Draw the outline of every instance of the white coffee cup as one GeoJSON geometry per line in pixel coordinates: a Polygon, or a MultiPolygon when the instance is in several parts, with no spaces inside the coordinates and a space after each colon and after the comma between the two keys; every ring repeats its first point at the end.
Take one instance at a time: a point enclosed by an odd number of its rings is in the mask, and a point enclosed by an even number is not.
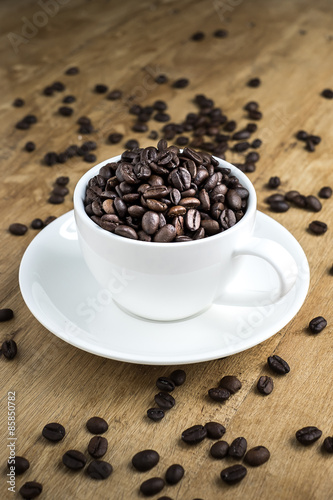
{"type": "MultiPolygon", "coordinates": [[[[255,189],[247,176],[234,166],[223,160],[216,158],[222,166],[231,169],[232,173],[249,192],[248,205],[244,217],[232,227],[221,233],[195,241],[171,243],[143,242],[116,235],[101,228],[86,214],[83,202],[88,181],[99,172],[100,168],[110,162],[119,161],[120,155],[102,162],[85,173],[78,182],[74,194],[74,210],[79,242],[85,262],[93,275],[102,287],[110,292],[115,303],[127,312],[146,319],[161,321],[179,320],[195,315],[205,310],[226,291],[227,287],[237,275],[240,265],[242,255],[253,255],[268,261],[278,274],[280,282],[280,289],[274,301],[283,296],[293,287],[297,277],[297,266],[292,256],[279,244],[271,240],[253,237],[257,208],[257,199],[255,189]]],[[[237,303],[237,294],[233,300],[237,303]]]]}

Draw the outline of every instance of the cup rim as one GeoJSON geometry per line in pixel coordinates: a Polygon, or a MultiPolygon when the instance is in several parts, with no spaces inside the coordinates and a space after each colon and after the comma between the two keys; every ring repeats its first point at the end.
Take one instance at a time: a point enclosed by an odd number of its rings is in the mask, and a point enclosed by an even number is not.
{"type": "MultiPolygon", "coordinates": [[[[81,220],[93,233],[101,235],[111,241],[116,238],[117,240],[130,245],[142,245],[150,247],[158,247],[177,248],[178,244],[170,244],[170,242],[150,242],[132,239],[117,235],[105,230],[98,225],[89,217],[85,211],[83,202],[88,181],[93,177],[98,174],[100,168],[109,163],[118,161],[121,157],[121,154],[107,159],[95,165],[83,174],[77,183],[75,187],[73,195],[74,211],[75,216],[80,216],[81,220]]],[[[240,170],[234,165],[218,157],[211,156],[216,160],[225,168],[231,168],[232,173],[239,178],[239,180],[249,192],[248,203],[247,209],[242,219],[233,226],[225,231],[219,233],[205,238],[190,241],[176,242],[184,246],[198,246],[220,238],[224,238],[231,235],[236,231],[240,230],[247,222],[251,214],[255,213],[257,208],[257,197],[255,189],[250,179],[240,170]]]]}

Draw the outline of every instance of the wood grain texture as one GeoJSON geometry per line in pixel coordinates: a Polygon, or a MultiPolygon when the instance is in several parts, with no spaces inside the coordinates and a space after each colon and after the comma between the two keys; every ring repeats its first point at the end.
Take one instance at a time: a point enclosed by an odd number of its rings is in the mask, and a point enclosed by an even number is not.
{"type": "MultiPolygon", "coordinates": [[[[271,192],[265,186],[271,175],[282,177],[281,192],[293,189],[316,195],[322,186],[332,185],[333,102],[319,96],[323,88],[332,88],[333,6],[331,2],[302,0],[270,2],[264,0],[220,1],[199,0],[99,1],[70,0],[59,7],[58,12],[32,37],[14,52],[7,33],[21,34],[24,17],[30,20],[42,7],[35,1],[0,2],[1,43],[0,48],[2,93],[0,98],[1,238],[1,307],[13,307],[16,318],[0,325],[1,341],[15,337],[20,354],[10,362],[1,357],[1,475],[0,498],[13,498],[6,485],[7,391],[16,391],[17,454],[29,458],[32,467],[16,481],[16,490],[27,480],[38,480],[45,486],[41,497],[49,500],[104,499],[130,500],[140,498],[139,484],[151,476],[163,476],[171,463],[181,463],[187,472],[179,485],[166,488],[162,493],[178,500],[211,499],[333,500],[333,457],[321,453],[321,441],[306,449],[296,443],[295,430],[311,424],[320,427],[324,436],[333,435],[332,408],[332,385],[333,381],[332,306],[333,277],[328,273],[332,263],[332,200],[325,200],[319,215],[293,208],[286,214],[269,213],[263,199],[271,192]],[[111,102],[91,91],[97,82],[124,90],[125,97],[136,95],[134,102],[150,104],[157,99],[167,100],[172,120],[178,122],[195,109],[192,99],[197,92],[206,94],[242,127],[247,121],[241,107],[249,100],[258,100],[264,115],[257,136],[263,140],[257,171],[250,175],[258,194],[258,208],[282,223],[298,240],[307,254],[311,271],[311,288],[301,312],[282,330],[267,341],[243,353],[215,361],[186,366],[187,384],[175,390],[176,405],[158,425],[146,419],[146,411],[153,403],[156,377],[170,373],[171,367],[131,365],[97,357],[70,346],[47,331],[32,316],[20,296],[17,277],[21,257],[36,233],[31,228],[24,237],[14,237],[6,231],[11,222],[29,223],[36,217],[58,216],[73,208],[70,194],[61,206],[52,206],[46,202],[56,176],[70,175],[70,192],[89,165],[77,159],[49,168],[40,163],[45,153],[79,143],[75,122],[82,114],[91,117],[97,132],[86,138],[98,141],[98,161],[117,155],[124,146],[109,146],[106,136],[113,131],[124,133],[126,138],[137,138],[144,147],[151,143],[146,134],[131,133],[132,117],[128,114],[126,100],[111,102]],[[209,457],[209,440],[189,448],[179,440],[182,431],[191,425],[216,420],[227,426],[226,441],[244,435],[250,447],[264,444],[272,452],[270,461],[258,469],[249,468],[247,477],[236,487],[225,486],[218,475],[232,460],[215,461],[209,457]],[[84,424],[93,415],[103,416],[109,423],[109,449],[105,457],[114,467],[113,475],[104,482],[93,481],[84,474],[64,470],[60,458],[70,447],[86,452],[90,436],[84,424]],[[268,373],[265,359],[274,352],[288,361],[292,371],[285,377],[276,377],[272,395],[264,398],[255,391],[258,376],[268,373]],[[221,406],[208,400],[206,392],[226,374],[238,375],[243,384],[241,391],[221,406]],[[130,460],[137,451],[147,448],[156,449],[162,458],[156,468],[146,474],[132,470],[130,460]],[[42,426],[51,421],[60,421],[68,432],[63,442],[53,445],[41,437],[42,426]],[[322,142],[311,155],[294,137],[299,128],[322,136],[322,142]],[[155,86],[152,75],[165,72],[171,81],[184,76],[191,80],[188,88],[176,91],[170,84],[155,86]],[[308,335],[307,324],[316,315],[325,315],[329,326],[318,336],[308,335]],[[64,95],[75,94],[74,115],[67,119],[56,114],[64,95]],[[306,232],[309,222],[316,219],[327,221],[330,230],[319,238],[306,232]],[[39,122],[28,131],[15,130],[14,124],[27,113],[36,113],[39,122]],[[65,82],[66,91],[49,98],[42,95],[42,88],[58,80],[65,82]],[[255,90],[245,86],[248,79],[255,76],[262,78],[262,85],[255,90]],[[230,36],[225,39],[211,37],[214,29],[227,28],[230,36]],[[208,35],[200,44],[188,40],[199,29],[208,35]],[[65,69],[75,64],[81,68],[78,76],[64,76],[65,69]],[[37,150],[30,154],[22,150],[27,140],[36,141],[37,150]],[[11,106],[14,98],[23,97],[27,103],[22,109],[11,106]]],[[[159,124],[150,122],[150,128],[160,129],[159,124]]]]}

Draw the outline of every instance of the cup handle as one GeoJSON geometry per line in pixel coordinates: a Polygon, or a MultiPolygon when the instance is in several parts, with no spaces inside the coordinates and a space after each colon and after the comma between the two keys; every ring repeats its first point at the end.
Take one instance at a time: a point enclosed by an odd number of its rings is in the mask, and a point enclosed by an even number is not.
{"type": "Polygon", "coordinates": [[[216,304],[243,306],[252,306],[260,304],[271,304],[276,302],[284,296],[291,290],[295,283],[298,275],[298,267],[295,260],[287,250],[281,245],[273,240],[253,237],[240,248],[234,251],[232,258],[249,255],[261,258],[269,263],[274,269],[278,276],[280,284],[278,292],[272,291],[263,292],[252,290],[240,291],[235,294],[222,293],[215,302],[216,304]]]}

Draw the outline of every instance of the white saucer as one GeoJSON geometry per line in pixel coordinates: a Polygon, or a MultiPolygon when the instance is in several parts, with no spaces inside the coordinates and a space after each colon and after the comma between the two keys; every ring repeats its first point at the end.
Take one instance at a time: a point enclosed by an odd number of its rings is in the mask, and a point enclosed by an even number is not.
{"type": "Polygon", "coordinates": [[[298,264],[299,274],[295,285],[287,295],[274,304],[266,305],[267,291],[277,279],[273,270],[265,261],[254,257],[243,257],[244,269],[233,284],[234,292],[252,289],[257,305],[244,307],[216,304],[202,314],[187,320],[171,322],[155,322],[132,317],[117,307],[103,291],[90,273],[84,262],[79,249],[73,211],[57,219],[41,231],[30,244],[22,259],[19,275],[21,293],[29,309],[41,324],[61,339],[81,349],[100,356],[127,362],[150,364],[185,364],[221,358],[247,349],[271,337],[289,322],[299,310],[305,299],[309,284],[309,268],[305,254],[296,239],[281,225],[263,213],[258,212],[254,236],[270,238],[282,244],[292,255],[298,264]],[[253,259],[249,266],[245,259],[253,259]]]}

